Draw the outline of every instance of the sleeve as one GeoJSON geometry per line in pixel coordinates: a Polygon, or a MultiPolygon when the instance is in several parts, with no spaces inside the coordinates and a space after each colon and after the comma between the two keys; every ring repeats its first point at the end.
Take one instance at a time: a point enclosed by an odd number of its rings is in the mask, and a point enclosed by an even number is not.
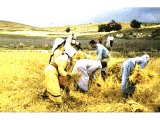
{"type": "Polygon", "coordinates": [[[140,64],[141,68],[142,69],[147,65],[147,61],[144,61],[140,64]]]}
{"type": "Polygon", "coordinates": [[[97,61],[101,60],[102,56],[102,49],[98,48],[97,49],[97,53],[98,57],[97,55],[97,61]]]}
{"type": "Polygon", "coordinates": [[[59,74],[62,76],[66,76],[68,74],[65,70],[67,66],[67,64],[68,64],[66,59],[65,58],[63,59],[59,59],[57,63],[59,74]]]}
{"type": "Polygon", "coordinates": [[[107,42],[109,42],[110,41],[108,36],[107,38],[107,42]]]}

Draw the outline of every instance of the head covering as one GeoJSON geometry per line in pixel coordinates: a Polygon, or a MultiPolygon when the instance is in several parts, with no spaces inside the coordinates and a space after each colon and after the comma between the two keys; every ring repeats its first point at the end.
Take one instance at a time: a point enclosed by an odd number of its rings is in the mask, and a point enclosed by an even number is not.
{"type": "Polygon", "coordinates": [[[98,43],[94,40],[92,40],[88,43],[91,44],[95,44],[98,43]]]}
{"type": "Polygon", "coordinates": [[[141,57],[147,60],[147,62],[151,60],[150,59],[149,55],[145,54],[147,55],[144,55],[141,57]]]}
{"type": "Polygon", "coordinates": [[[53,45],[52,50],[52,54],[58,46],[62,44],[65,40],[61,38],[56,38],[53,45]]]}
{"type": "Polygon", "coordinates": [[[66,40],[65,47],[64,45],[65,50],[69,49],[71,46],[72,37],[68,37],[66,40]]]}
{"type": "Polygon", "coordinates": [[[66,53],[70,56],[68,57],[73,57],[74,53],[75,55],[77,51],[75,48],[71,47],[68,48],[63,52],[66,53]]]}

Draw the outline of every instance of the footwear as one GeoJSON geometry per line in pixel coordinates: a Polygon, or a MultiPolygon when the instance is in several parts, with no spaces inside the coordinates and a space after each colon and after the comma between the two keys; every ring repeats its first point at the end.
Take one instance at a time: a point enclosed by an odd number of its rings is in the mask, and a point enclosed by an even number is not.
{"type": "Polygon", "coordinates": [[[47,93],[47,94],[51,101],[55,103],[61,103],[59,104],[63,103],[61,95],[55,96],[51,94],[48,92],[47,93]]]}
{"type": "Polygon", "coordinates": [[[42,99],[44,99],[48,98],[47,91],[48,90],[44,90],[42,93],[38,94],[38,97],[42,99]]]}

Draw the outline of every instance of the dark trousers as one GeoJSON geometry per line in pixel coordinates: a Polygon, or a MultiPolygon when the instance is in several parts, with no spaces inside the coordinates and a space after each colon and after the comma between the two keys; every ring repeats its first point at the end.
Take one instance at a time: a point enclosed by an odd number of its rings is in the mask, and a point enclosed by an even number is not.
{"type": "Polygon", "coordinates": [[[101,70],[101,76],[104,81],[105,81],[106,75],[106,71],[105,70],[101,70]]]}
{"type": "Polygon", "coordinates": [[[112,48],[113,44],[113,41],[110,41],[110,45],[112,48]]]}
{"type": "Polygon", "coordinates": [[[128,97],[132,97],[132,96],[134,93],[136,89],[136,84],[130,81],[129,80],[127,86],[128,92],[122,95],[124,98],[128,99],[128,97]]]}

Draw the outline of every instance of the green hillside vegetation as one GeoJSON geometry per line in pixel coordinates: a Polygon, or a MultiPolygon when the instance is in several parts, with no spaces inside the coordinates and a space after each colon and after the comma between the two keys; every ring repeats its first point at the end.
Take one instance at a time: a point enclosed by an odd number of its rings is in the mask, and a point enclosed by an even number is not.
{"type": "MultiPolygon", "coordinates": [[[[43,27],[43,28],[26,25],[18,23],[6,21],[0,21],[0,48],[11,49],[51,49],[53,42],[56,37],[60,37],[65,38],[72,34],[74,32],[75,32],[79,41],[82,41],[83,45],[87,45],[83,47],[86,48],[88,44],[84,43],[88,40],[95,39],[96,41],[100,34],[101,34],[104,40],[105,40],[108,35],[108,34],[112,33],[114,35],[116,42],[115,40],[115,45],[119,44],[118,45],[118,47],[112,49],[115,50],[124,50],[125,46],[134,41],[129,41],[131,42],[125,41],[128,40],[138,40],[141,42],[147,42],[147,43],[142,43],[144,48],[147,47],[146,44],[148,45],[153,45],[151,49],[150,47],[149,50],[153,49],[160,50],[159,43],[159,36],[160,23],[143,23],[140,29],[134,29],[130,27],[130,22],[120,22],[121,26],[122,24],[122,28],[120,31],[102,32],[98,32],[98,25],[105,24],[108,22],[84,24],[77,25],[73,25],[54,27],[43,27]],[[148,41],[141,41],[144,40],[152,40],[153,43],[149,44],[148,44],[148,41]],[[65,30],[69,27],[71,31],[68,34],[65,30]],[[153,35],[154,32],[154,37],[153,35]],[[120,35],[121,37],[118,36],[120,35]]],[[[134,43],[130,45],[129,46],[133,46],[134,43]]]]}
{"type": "Polygon", "coordinates": [[[0,30],[7,30],[14,31],[19,30],[17,31],[22,30],[39,30],[39,28],[37,27],[32,26],[18,23],[14,22],[7,21],[1,20],[0,21],[0,30]]]}
{"type": "MultiPolygon", "coordinates": [[[[34,31],[43,31],[49,34],[61,34],[59,33],[66,35],[66,32],[65,31],[68,26],[71,30],[70,33],[73,33],[74,32],[81,36],[82,35],[84,34],[82,33],[87,33],[91,35],[96,34],[94,33],[99,34],[103,34],[101,33],[97,33],[98,29],[98,25],[105,24],[107,24],[107,22],[97,23],[91,24],[93,23],[87,24],[71,25],[66,26],[52,27],[36,27],[28,25],[18,23],[7,21],[0,20],[0,30],[13,31],[32,31],[34,33],[34,31]]],[[[160,24],[156,24],[150,23],[151,24],[147,23],[149,24],[145,24],[143,25],[142,23],[142,28],[141,26],[140,30],[153,29],[158,29],[160,28],[160,24]]],[[[120,30],[120,32],[133,31],[137,30],[136,29],[132,29],[129,22],[120,22],[120,23],[122,26],[122,30],[120,30]]],[[[106,34],[105,32],[104,34],[106,34]]],[[[34,34],[32,35],[34,36],[34,34]]]]}

